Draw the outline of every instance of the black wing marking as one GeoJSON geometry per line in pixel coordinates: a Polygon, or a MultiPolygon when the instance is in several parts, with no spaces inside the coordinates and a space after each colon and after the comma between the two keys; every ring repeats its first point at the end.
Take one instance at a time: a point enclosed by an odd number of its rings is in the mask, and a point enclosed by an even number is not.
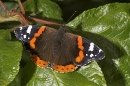
{"type": "Polygon", "coordinates": [[[29,42],[33,37],[35,33],[39,30],[40,26],[32,25],[28,25],[30,26],[23,26],[18,28],[14,31],[15,35],[17,38],[18,39],[22,41],[22,42],[26,42],[29,43],[29,42]]]}

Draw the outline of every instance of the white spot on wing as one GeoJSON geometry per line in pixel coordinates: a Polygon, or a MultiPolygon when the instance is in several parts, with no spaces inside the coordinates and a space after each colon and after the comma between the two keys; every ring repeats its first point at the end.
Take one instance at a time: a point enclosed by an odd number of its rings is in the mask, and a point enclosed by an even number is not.
{"type": "Polygon", "coordinates": [[[26,38],[26,35],[23,35],[24,38],[26,38]]]}
{"type": "Polygon", "coordinates": [[[91,54],[90,53],[90,57],[93,57],[95,55],[91,54]]]}
{"type": "Polygon", "coordinates": [[[29,36],[28,39],[30,39],[29,36]]]}
{"type": "Polygon", "coordinates": [[[31,33],[32,25],[28,25],[30,26],[28,27],[26,32],[30,34],[31,33]]]}
{"type": "Polygon", "coordinates": [[[99,49],[99,53],[103,50],[99,49]]]}
{"type": "Polygon", "coordinates": [[[94,43],[90,43],[89,50],[87,51],[93,51],[94,49],[94,43]]]}
{"type": "Polygon", "coordinates": [[[88,54],[85,55],[88,56],[88,54]]]}
{"type": "Polygon", "coordinates": [[[21,30],[24,28],[20,27],[20,31],[21,30]]]}

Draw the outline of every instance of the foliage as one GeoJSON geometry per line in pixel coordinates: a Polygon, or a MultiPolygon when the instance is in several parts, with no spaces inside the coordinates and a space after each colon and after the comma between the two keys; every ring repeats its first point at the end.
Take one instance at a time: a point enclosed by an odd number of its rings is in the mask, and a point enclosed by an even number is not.
{"type": "MultiPolygon", "coordinates": [[[[67,25],[73,33],[80,35],[87,38],[88,39],[93,42],[104,50],[105,54],[105,59],[101,61],[97,62],[93,62],[88,65],[84,66],[73,72],[69,73],[60,73],[56,72],[49,68],[44,69],[44,68],[37,67],[32,61],[28,61],[24,68],[19,69],[19,66],[22,54],[22,48],[21,43],[15,40],[14,39],[9,30],[11,28],[6,29],[10,23],[3,23],[8,25],[2,28],[3,22],[0,26],[0,80],[0,86],[8,86],[6,85],[12,86],[17,84],[17,86],[39,86],[43,85],[52,86],[70,86],[68,85],[75,86],[109,86],[129,86],[130,84],[130,80],[129,78],[130,74],[129,69],[130,51],[129,46],[130,48],[130,25],[130,16],[129,12],[130,8],[130,4],[128,3],[112,3],[110,4],[106,4],[106,5],[95,8],[85,11],[78,16],[73,20],[68,23],[67,25]]],[[[35,13],[35,17],[43,18],[48,19],[54,21],[62,21],[62,17],[61,19],[62,14],[60,9],[58,5],[55,3],[49,0],[27,0],[24,4],[25,12],[26,10],[26,15],[33,14],[35,13]]],[[[13,5],[9,3],[5,4],[8,6],[12,6],[13,5]]],[[[0,7],[0,13],[4,12],[3,11],[0,7]]],[[[29,55],[25,55],[26,58],[29,58],[29,55]]]]}

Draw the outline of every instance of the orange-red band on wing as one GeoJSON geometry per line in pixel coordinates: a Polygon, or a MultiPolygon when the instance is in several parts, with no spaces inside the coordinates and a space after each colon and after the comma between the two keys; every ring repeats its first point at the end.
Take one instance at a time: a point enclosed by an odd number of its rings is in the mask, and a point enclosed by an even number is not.
{"type": "Polygon", "coordinates": [[[30,41],[30,46],[33,50],[35,48],[35,44],[34,44],[36,40],[35,36],[34,39],[33,37],[30,41]]]}
{"type": "Polygon", "coordinates": [[[34,34],[34,36],[30,41],[29,43],[31,48],[34,49],[35,48],[35,44],[34,43],[36,42],[36,38],[40,36],[43,32],[45,30],[45,26],[42,26],[38,31],[38,32],[34,34]]]}
{"type": "Polygon", "coordinates": [[[31,54],[31,58],[37,66],[43,67],[44,68],[48,67],[48,62],[45,61],[40,59],[37,55],[33,54],[31,54]]]}
{"type": "Polygon", "coordinates": [[[83,60],[84,56],[83,52],[84,48],[82,40],[82,38],[83,37],[79,36],[77,38],[78,43],[78,47],[80,50],[79,51],[79,55],[76,57],[75,61],[79,63],[80,62],[83,60]]]}
{"type": "Polygon", "coordinates": [[[77,66],[76,66],[72,64],[66,65],[67,66],[57,65],[55,63],[53,69],[59,72],[71,72],[77,69],[77,66]]]}
{"type": "Polygon", "coordinates": [[[82,41],[82,37],[80,36],[79,35],[77,39],[78,43],[78,48],[82,50],[85,48],[81,45],[83,44],[82,41]]]}
{"type": "Polygon", "coordinates": [[[83,51],[81,49],[79,52],[79,56],[75,59],[77,63],[78,62],[81,62],[83,60],[84,56],[83,51]]]}

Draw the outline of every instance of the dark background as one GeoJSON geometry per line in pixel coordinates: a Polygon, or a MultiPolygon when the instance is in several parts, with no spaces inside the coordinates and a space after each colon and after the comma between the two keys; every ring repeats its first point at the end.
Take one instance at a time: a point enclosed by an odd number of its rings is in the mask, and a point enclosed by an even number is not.
{"type": "Polygon", "coordinates": [[[130,0],[51,0],[57,3],[60,7],[62,11],[63,15],[63,16],[64,21],[67,21],[74,12],[77,11],[75,15],[74,15],[72,19],[84,11],[90,9],[98,7],[106,4],[118,2],[121,3],[129,3],[130,1],[130,0]]]}

